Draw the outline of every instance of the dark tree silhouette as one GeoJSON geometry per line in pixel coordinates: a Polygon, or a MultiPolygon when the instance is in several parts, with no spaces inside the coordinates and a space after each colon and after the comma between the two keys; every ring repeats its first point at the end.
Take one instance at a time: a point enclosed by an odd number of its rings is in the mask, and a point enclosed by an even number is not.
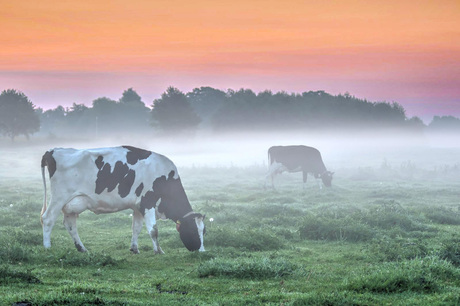
{"type": "Polygon", "coordinates": [[[194,89],[186,95],[188,100],[194,111],[198,114],[202,121],[200,126],[204,128],[209,128],[211,124],[212,119],[219,109],[221,109],[225,103],[227,99],[226,92],[209,87],[202,87],[194,89]]]}
{"type": "Polygon", "coordinates": [[[184,93],[173,87],[169,87],[162,95],[160,99],[154,99],[152,113],[152,123],[160,128],[165,132],[169,133],[188,132],[194,132],[201,120],[193,110],[184,93]]]}
{"type": "Polygon", "coordinates": [[[459,131],[460,129],[460,119],[452,116],[434,116],[433,119],[428,126],[429,129],[434,131],[451,130],[459,131]]]}
{"type": "Polygon", "coordinates": [[[134,88],[129,88],[123,92],[122,96],[119,101],[120,103],[125,104],[142,104],[142,106],[145,106],[144,102],[142,102],[141,98],[137,93],[137,92],[132,89],[134,88]]]}
{"type": "Polygon", "coordinates": [[[24,93],[11,89],[3,91],[0,95],[0,131],[14,141],[15,137],[23,134],[28,140],[30,135],[40,130],[40,121],[38,113],[35,112],[35,107],[24,93]]]}
{"type": "Polygon", "coordinates": [[[41,131],[49,133],[49,135],[55,136],[56,131],[61,130],[65,127],[66,119],[66,111],[63,106],[59,106],[54,109],[52,109],[42,112],[40,116],[41,127],[41,131]]]}

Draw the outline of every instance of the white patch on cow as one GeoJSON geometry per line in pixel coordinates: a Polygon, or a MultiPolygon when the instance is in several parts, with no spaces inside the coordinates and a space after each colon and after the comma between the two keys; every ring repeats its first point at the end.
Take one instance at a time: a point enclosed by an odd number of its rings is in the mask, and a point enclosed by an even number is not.
{"type": "Polygon", "coordinates": [[[282,164],[277,162],[273,162],[270,166],[268,172],[267,177],[266,175],[265,186],[266,186],[268,178],[269,179],[271,179],[271,183],[273,189],[274,187],[274,178],[277,174],[281,174],[283,172],[289,170],[282,164]]]}
{"type": "Polygon", "coordinates": [[[160,213],[158,210],[158,205],[155,211],[156,215],[156,219],[159,220],[167,220],[167,218],[165,214],[164,213],[160,213]]]}
{"type": "Polygon", "coordinates": [[[195,220],[197,227],[200,239],[201,244],[199,250],[200,252],[204,252],[205,251],[204,246],[204,227],[203,217],[196,217],[195,220]]]}
{"type": "Polygon", "coordinates": [[[158,231],[156,223],[156,216],[155,209],[151,208],[153,209],[147,209],[145,212],[144,218],[148,233],[150,236],[152,240],[153,247],[155,254],[164,254],[164,253],[159,245],[158,240],[158,231]]]}

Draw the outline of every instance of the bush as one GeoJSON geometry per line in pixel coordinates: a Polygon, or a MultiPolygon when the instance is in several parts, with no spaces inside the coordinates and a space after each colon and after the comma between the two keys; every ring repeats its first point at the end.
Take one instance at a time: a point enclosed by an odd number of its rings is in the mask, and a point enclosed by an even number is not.
{"type": "Polygon", "coordinates": [[[41,283],[41,281],[36,277],[32,274],[30,270],[28,270],[25,272],[18,271],[14,270],[12,270],[7,266],[4,266],[0,267],[0,284],[5,285],[12,283],[41,283]]]}
{"type": "Polygon", "coordinates": [[[310,214],[304,218],[300,227],[299,230],[300,237],[304,239],[321,240],[344,240],[354,242],[363,241],[367,241],[373,238],[375,234],[373,230],[368,226],[348,217],[341,219],[332,219],[314,216],[310,214]]]}
{"type": "Polygon", "coordinates": [[[63,266],[67,265],[80,267],[81,266],[115,266],[124,261],[125,260],[118,260],[113,258],[109,255],[100,253],[95,253],[91,252],[83,253],[72,251],[59,255],[59,263],[63,266]]]}
{"type": "Polygon", "coordinates": [[[373,257],[380,261],[394,261],[407,260],[424,257],[428,255],[429,251],[426,246],[426,242],[420,240],[414,241],[406,239],[391,239],[386,236],[380,239],[374,239],[367,247],[372,256],[373,257]]]}
{"type": "Polygon", "coordinates": [[[269,230],[253,229],[234,229],[230,230],[220,227],[216,227],[211,230],[209,228],[209,235],[206,236],[205,240],[207,245],[210,245],[224,247],[233,247],[249,251],[258,251],[277,250],[284,247],[284,242],[277,236],[269,230]]]}
{"type": "Polygon", "coordinates": [[[6,232],[6,237],[8,237],[8,240],[17,242],[18,244],[23,245],[37,246],[42,244],[43,239],[41,233],[34,233],[29,231],[29,230],[18,229],[12,230],[14,229],[7,229],[6,232]]]}
{"type": "Polygon", "coordinates": [[[450,262],[454,265],[458,267],[460,267],[460,240],[456,239],[458,240],[447,241],[449,242],[444,242],[439,252],[439,257],[446,260],[450,262]]]}
{"type": "Polygon", "coordinates": [[[243,259],[211,259],[211,260],[200,264],[198,268],[198,273],[199,277],[222,276],[234,278],[249,279],[279,278],[289,276],[300,271],[299,267],[282,258],[276,259],[271,259],[264,257],[263,258],[243,259]]]}
{"type": "Polygon", "coordinates": [[[443,281],[448,281],[453,278],[455,279],[460,276],[460,271],[454,267],[448,262],[435,257],[429,257],[422,259],[407,260],[397,263],[387,263],[383,265],[376,266],[367,271],[363,271],[360,275],[349,278],[344,281],[344,285],[346,289],[362,293],[366,292],[381,293],[399,293],[408,291],[423,293],[431,293],[439,291],[443,281]]]}
{"type": "Polygon", "coordinates": [[[25,247],[16,241],[14,242],[7,241],[1,243],[2,247],[0,249],[0,263],[10,263],[27,262],[31,260],[31,250],[25,247]]]}
{"type": "Polygon", "coordinates": [[[424,211],[424,213],[427,218],[435,223],[442,224],[456,225],[460,225],[460,214],[458,211],[454,211],[452,208],[440,207],[430,207],[424,211]]]}

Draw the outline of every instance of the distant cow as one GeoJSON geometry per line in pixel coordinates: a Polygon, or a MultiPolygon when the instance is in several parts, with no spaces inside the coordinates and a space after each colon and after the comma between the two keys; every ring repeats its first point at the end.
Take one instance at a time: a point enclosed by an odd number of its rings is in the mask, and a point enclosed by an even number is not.
{"type": "MultiPolygon", "coordinates": [[[[334,173],[327,171],[322,159],[320,152],[315,148],[301,145],[295,146],[273,146],[268,149],[269,168],[269,172],[266,178],[270,177],[272,186],[274,189],[274,178],[276,174],[280,174],[285,171],[292,172],[303,172],[303,182],[307,183],[307,174],[309,173],[313,174],[316,179],[321,178],[326,187],[331,187],[332,175],[334,173]]],[[[319,188],[322,188],[321,183],[319,188]]]]}
{"type": "Polygon", "coordinates": [[[128,146],[119,147],[79,150],[68,148],[58,148],[48,151],[43,155],[41,163],[44,188],[44,203],[41,214],[43,229],[43,243],[45,248],[51,248],[50,235],[56,219],[62,210],[64,217],[64,226],[70,234],[78,251],[86,252],[77,232],[76,217],[85,210],[89,210],[97,214],[115,212],[127,209],[133,209],[132,230],[133,230],[130,250],[134,253],[138,253],[138,236],[145,221],[148,232],[152,240],[155,253],[164,254],[158,243],[158,231],[156,223],[156,218],[169,219],[174,221],[183,243],[188,250],[193,251],[197,250],[204,251],[203,238],[205,231],[204,216],[193,211],[186,195],[175,165],[165,156],[149,151],[128,146]],[[45,167],[48,167],[51,195],[50,204],[47,206],[45,167]]]}

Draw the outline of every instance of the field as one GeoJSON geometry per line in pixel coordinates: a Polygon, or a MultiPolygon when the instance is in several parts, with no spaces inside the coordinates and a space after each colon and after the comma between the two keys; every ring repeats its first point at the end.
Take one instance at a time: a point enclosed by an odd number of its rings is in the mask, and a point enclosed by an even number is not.
{"type": "MultiPolygon", "coordinates": [[[[139,236],[140,255],[129,253],[131,234],[131,210],[101,216],[86,211],[78,219],[80,237],[90,252],[82,254],[76,250],[60,219],[52,231],[52,249],[44,250],[39,217],[43,199],[43,189],[40,170],[40,159],[45,150],[55,146],[93,147],[97,144],[42,142],[38,141],[10,143],[5,140],[0,145],[0,305],[13,305],[20,302],[31,305],[178,305],[240,305],[253,304],[294,305],[460,305],[460,147],[423,141],[402,146],[369,141],[362,146],[353,145],[354,150],[337,141],[334,146],[316,138],[313,142],[322,152],[326,166],[334,172],[333,187],[320,190],[312,177],[303,189],[300,173],[282,175],[276,179],[276,190],[264,189],[268,140],[240,146],[220,140],[206,145],[189,144],[178,147],[146,143],[130,143],[165,154],[176,162],[187,194],[195,211],[206,214],[205,253],[188,252],[180,241],[172,221],[159,221],[159,240],[165,255],[154,255],[151,242],[145,230],[139,236]]],[[[300,143],[309,144],[305,139],[289,139],[300,143]]]]}

